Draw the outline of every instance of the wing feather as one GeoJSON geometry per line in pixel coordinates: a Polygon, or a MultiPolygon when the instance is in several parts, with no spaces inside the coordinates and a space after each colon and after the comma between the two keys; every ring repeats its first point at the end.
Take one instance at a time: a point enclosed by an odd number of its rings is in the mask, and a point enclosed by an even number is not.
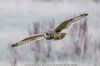
{"type": "Polygon", "coordinates": [[[43,36],[43,34],[39,35],[37,35],[31,36],[20,41],[15,43],[16,44],[12,44],[12,47],[15,47],[20,46],[27,43],[32,41],[41,39],[43,36]]]}
{"type": "Polygon", "coordinates": [[[61,23],[58,27],[53,30],[56,32],[60,32],[64,29],[69,27],[70,26],[74,23],[80,20],[88,15],[89,14],[84,14],[86,13],[82,14],[78,16],[71,19],[65,21],[61,23]]]}

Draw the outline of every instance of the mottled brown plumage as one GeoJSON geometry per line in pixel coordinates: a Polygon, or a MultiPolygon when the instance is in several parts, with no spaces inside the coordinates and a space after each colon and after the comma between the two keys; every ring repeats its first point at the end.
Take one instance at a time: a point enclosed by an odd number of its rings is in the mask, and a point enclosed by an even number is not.
{"type": "Polygon", "coordinates": [[[43,37],[47,40],[59,40],[64,38],[67,33],[63,33],[61,32],[62,30],[67,28],[67,30],[70,26],[83,18],[84,18],[89,14],[84,14],[86,13],[82,14],[78,16],[68,20],[66,20],[63,22],[53,30],[49,30],[49,31],[43,33],[43,34],[31,36],[20,41],[13,44],[12,43],[12,47],[16,47],[27,43],[33,41],[37,40],[43,37]]]}

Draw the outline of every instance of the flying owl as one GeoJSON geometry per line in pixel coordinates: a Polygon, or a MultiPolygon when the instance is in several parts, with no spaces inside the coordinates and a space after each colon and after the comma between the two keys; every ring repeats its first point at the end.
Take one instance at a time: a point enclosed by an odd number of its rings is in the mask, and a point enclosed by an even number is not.
{"type": "Polygon", "coordinates": [[[43,38],[45,38],[47,40],[60,40],[64,38],[67,33],[62,33],[61,31],[67,28],[67,29],[71,29],[69,27],[76,23],[80,20],[86,17],[88,14],[84,13],[80,15],[72,18],[68,20],[66,20],[56,27],[55,29],[47,31],[48,32],[44,32],[41,34],[31,36],[19,41],[11,45],[13,47],[22,46],[20,45],[27,44],[29,42],[42,39],[43,38]]]}

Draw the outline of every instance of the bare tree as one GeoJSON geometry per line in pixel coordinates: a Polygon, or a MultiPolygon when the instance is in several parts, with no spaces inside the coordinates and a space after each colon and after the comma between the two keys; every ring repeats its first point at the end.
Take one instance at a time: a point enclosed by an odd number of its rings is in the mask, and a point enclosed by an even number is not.
{"type": "Polygon", "coordinates": [[[83,24],[80,25],[80,29],[81,33],[79,37],[81,38],[82,44],[81,51],[82,49],[81,55],[83,58],[85,54],[87,49],[88,41],[88,35],[87,31],[88,33],[87,28],[87,19],[85,19],[83,23],[83,24]]]}
{"type": "Polygon", "coordinates": [[[11,47],[10,48],[11,55],[12,61],[11,62],[11,66],[17,66],[17,62],[20,57],[19,57],[18,53],[15,48],[11,47]]]}
{"type": "MultiPolygon", "coordinates": [[[[43,57],[45,56],[45,47],[43,46],[44,44],[44,42],[40,40],[36,41],[32,43],[32,48],[31,48],[35,55],[35,62],[36,62],[40,61],[44,59],[43,57]]],[[[32,30],[28,29],[29,35],[39,34],[41,29],[42,30],[43,30],[40,25],[40,22],[33,22],[32,30]]]]}
{"type": "Polygon", "coordinates": [[[85,19],[84,22],[80,22],[79,25],[75,25],[72,29],[71,36],[72,41],[73,39],[73,43],[75,47],[75,53],[79,55],[80,55],[81,58],[83,58],[85,53],[86,53],[88,41],[88,37],[87,34],[88,36],[87,31],[87,19],[85,19]]]}
{"type": "MultiPolygon", "coordinates": [[[[41,47],[40,41],[35,41],[35,43],[33,43],[33,46],[35,46],[35,61],[37,62],[41,59],[39,58],[40,56],[40,47],[41,49],[40,45],[41,47]]],[[[40,29],[39,22],[34,22],[33,25],[32,31],[28,32],[30,33],[30,35],[38,34],[39,32],[39,27],[40,29]]],[[[31,49],[34,50],[34,47],[31,49]]]]}
{"type": "MultiPolygon", "coordinates": [[[[47,57],[50,58],[51,54],[52,47],[51,49],[52,42],[51,41],[47,41],[48,48],[46,49],[48,50],[47,53],[47,57]]],[[[54,27],[55,22],[53,18],[51,22],[49,22],[49,27],[48,25],[49,29],[53,29],[54,27]]]]}

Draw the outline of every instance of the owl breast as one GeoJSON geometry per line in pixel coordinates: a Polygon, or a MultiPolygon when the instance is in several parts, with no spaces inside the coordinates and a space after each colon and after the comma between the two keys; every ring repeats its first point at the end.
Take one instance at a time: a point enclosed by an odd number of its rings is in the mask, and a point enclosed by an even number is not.
{"type": "Polygon", "coordinates": [[[54,41],[55,40],[59,40],[64,38],[66,34],[67,33],[54,33],[53,36],[54,41]]]}

